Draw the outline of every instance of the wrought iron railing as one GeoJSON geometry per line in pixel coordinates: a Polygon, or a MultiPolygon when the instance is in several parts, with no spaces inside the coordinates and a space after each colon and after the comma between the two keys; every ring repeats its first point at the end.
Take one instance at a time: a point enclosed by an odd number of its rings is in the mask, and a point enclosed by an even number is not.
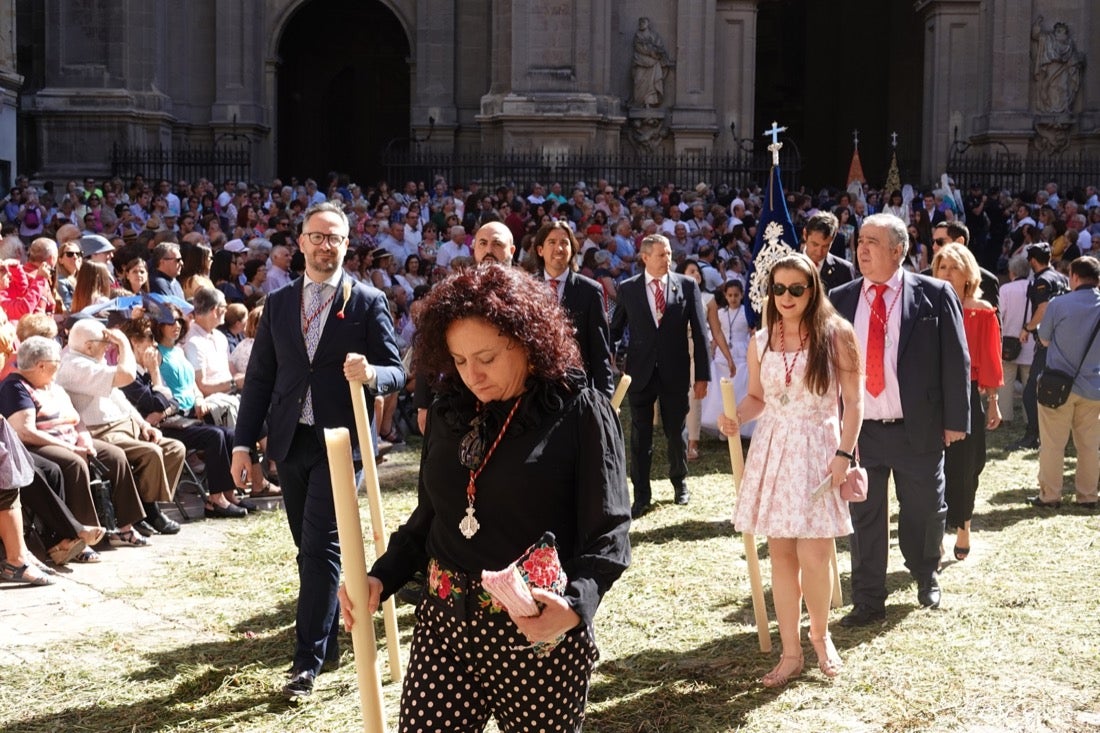
{"type": "MultiPolygon", "coordinates": [[[[466,152],[460,153],[414,148],[410,150],[389,150],[384,154],[383,163],[387,180],[392,182],[425,181],[430,189],[433,177],[442,176],[449,182],[467,184],[475,179],[484,187],[513,184],[521,188],[535,181],[547,185],[559,181],[566,189],[581,180],[592,186],[601,178],[612,184],[625,184],[635,188],[644,185],[653,188],[670,182],[688,191],[702,181],[712,187],[724,184],[734,189],[767,181],[771,162],[771,153],[739,150],[727,152],[636,155],[632,153],[604,153],[545,151],[490,153],[466,152]]],[[[780,158],[784,184],[790,190],[798,187],[802,162],[795,148],[782,150],[780,158]]]]}
{"type": "Polygon", "coordinates": [[[182,179],[194,181],[204,177],[212,181],[220,182],[229,179],[248,181],[251,176],[251,153],[247,144],[222,145],[211,147],[125,147],[116,143],[112,146],[111,157],[112,176],[128,179],[141,174],[146,180],[164,178],[173,181],[182,179]]]}

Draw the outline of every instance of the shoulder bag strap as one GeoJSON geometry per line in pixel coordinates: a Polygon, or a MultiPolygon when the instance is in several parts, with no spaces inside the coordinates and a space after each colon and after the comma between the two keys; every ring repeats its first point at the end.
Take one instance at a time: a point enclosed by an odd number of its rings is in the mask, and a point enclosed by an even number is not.
{"type": "Polygon", "coordinates": [[[1098,317],[1097,321],[1092,330],[1091,335],[1079,361],[1078,365],[1074,373],[1074,380],[1078,376],[1083,365],[1083,363],[1096,339],[1098,332],[1100,332],[1100,317],[1098,317]]]}

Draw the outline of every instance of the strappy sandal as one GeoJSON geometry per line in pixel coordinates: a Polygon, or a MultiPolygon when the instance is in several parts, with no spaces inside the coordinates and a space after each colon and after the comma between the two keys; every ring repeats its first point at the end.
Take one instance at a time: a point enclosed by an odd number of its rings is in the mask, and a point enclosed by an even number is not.
{"type": "Polygon", "coordinates": [[[121,547],[125,546],[134,547],[146,547],[150,545],[148,539],[143,536],[132,528],[124,532],[117,532],[110,535],[110,544],[114,547],[121,547]]]}
{"type": "Polygon", "coordinates": [[[837,676],[843,664],[832,642],[830,634],[826,633],[823,638],[817,639],[811,636],[810,639],[818,659],[818,667],[822,673],[831,678],[837,676]]]}
{"type": "Polygon", "coordinates": [[[92,564],[101,562],[101,557],[98,552],[87,546],[80,554],[73,558],[72,562],[82,564],[92,564]]]}
{"type": "MultiPolygon", "coordinates": [[[[38,575],[34,577],[28,577],[27,572],[31,567],[28,563],[18,567],[6,562],[0,563],[0,581],[7,582],[18,582],[25,583],[31,586],[45,586],[52,585],[53,581],[45,575],[38,575]]],[[[35,567],[36,573],[39,569],[35,567]]]]}
{"type": "Polygon", "coordinates": [[[60,542],[48,550],[48,554],[52,562],[59,566],[66,565],[83,552],[87,545],[83,539],[70,539],[68,545],[63,547],[64,541],[60,542]]]}
{"type": "Polygon", "coordinates": [[[781,655],[779,663],[769,672],[761,678],[761,683],[766,687],[772,688],[784,686],[791,680],[801,675],[804,665],[804,656],[800,654],[796,656],[781,655]]]}

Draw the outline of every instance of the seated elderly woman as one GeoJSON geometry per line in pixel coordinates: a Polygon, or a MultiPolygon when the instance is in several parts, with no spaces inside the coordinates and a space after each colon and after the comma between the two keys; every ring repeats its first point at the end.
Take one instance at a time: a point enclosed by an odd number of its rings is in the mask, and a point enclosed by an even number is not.
{"type": "Polygon", "coordinates": [[[154,533],[175,534],[181,530],[179,524],[161,512],[156,503],[171,501],[181,474],[186,451],[181,442],[165,436],[132,406],[120,388],[134,381],[136,374],[136,363],[129,341],[121,331],[107,328],[96,319],[81,319],[71,327],[68,345],[55,378],[57,384],[67,391],[83,422],[93,436],[120,448],[130,463],[142,500],[146,518],[135,525],[141,535],[150,536],[154,533]],[[117,356],[115,365],[107,364],[106,351],[113,347],[117,356]]]}
{"type": "MultiPolygon", "coordinates": [[[[64,477],[58,465],[36,454],[29,454],[33,469],[33,475],[29,483],[20,488],[20,501],[36,521],[41,540],[48,549],[46,554],[55,565],[64,565],[70,562],[86,563],[97,562],[101,559],[92,548],[104,538],[106,531],[104,527],[83,525],[73,515],[64,501],[65,494],[64,477]]],[[[19,450],[27,450],[14,432],[7,424],[4,428],[10,431],[11,441],[0,440],[6,449],[11,449],[11,444],[18,443],[19,450]]]]}
{"type": "Polygon", "coordinates": [[[147,317],[126,322],[121,328],[129,339],[138,362],[138,378],[122,389],[125,395],[147,421],[159,427],[165,435],[180,441],[189,449],[202,450],[204,454],[209,495],[205,509],[206,517],[243,517],[250,502],[238,500],[230,471],[233,437],[232,429],[180,416],[180,406],[165,383],[160,370],[161,356],[154,340],[155,323],[147,317]]]}
{"type": "MultiPolygon", "coordinates": [[[[34,586],[52,584],[47,575],[56,573],[40,563],[28,549],[24,537],[24,522],[20,496],[23,487],[30,487],[37,478],[32,457],[6,421],[0,418],[0,541],[4,549],[4,557],[0,564],[0,581],[11,582],[24,582],[34,586]]],[[[60,561],[67,562],[80,553],[86,546],[83,540],[75,539],[66,542],[64,547],[59,546],[51,549],[58,552],[60,561]]],[[[47,487],[45,493],[52,495],[47,487]]]]}
{"type": "Polygon", "coordinates": [[[19,438],[28,449],[57,464],[65,476],[66,502],[79,523],[92,527],[100,525],[91,491],[88,458],[93,455],[106,466],[108,479],[112,487],[111,499],[118,527],[109,534],[111,545],[143,547],[149,542],[133,528],[133,523],[141,521],[145,515],[125,453],[118,447],[92,437],[81,420],[67,393],[54,382],[60,363],[60,348],[57,342],[35,335],[22,343],[17,352],[17,369],[0,383],[0,412],[8,419],[19,438]]]}

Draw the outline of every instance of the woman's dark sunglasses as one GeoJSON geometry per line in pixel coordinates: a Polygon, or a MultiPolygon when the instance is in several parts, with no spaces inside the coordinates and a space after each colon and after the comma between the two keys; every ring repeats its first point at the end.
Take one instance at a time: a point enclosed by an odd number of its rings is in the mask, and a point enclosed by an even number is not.
{"type": "Polygon", "coordinates": [[[773,295],[777,297],[781,296],[789,291],[792,296],[796,298],[800,297],[812,286],[808,285],[796,284],[788,286],[780,283],[773,283],[771,290],[773,295]]]}

